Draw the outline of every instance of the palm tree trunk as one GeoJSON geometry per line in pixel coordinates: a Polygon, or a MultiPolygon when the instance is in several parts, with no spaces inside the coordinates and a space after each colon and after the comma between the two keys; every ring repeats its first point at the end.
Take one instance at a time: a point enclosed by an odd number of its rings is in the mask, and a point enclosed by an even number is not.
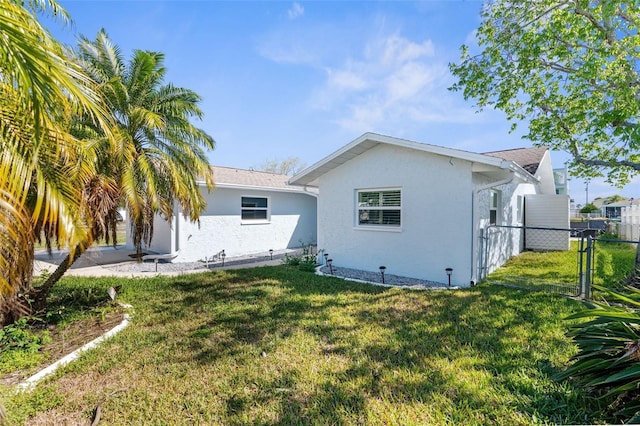
{"type": "Polygon", "coordinates": [[[41,315],[47,312],[47,299],[51,290],[55,285],[64,275],[71,266],[84,252],[83,245],[78,245],[75,250],[73,257],[69,253],[58,266],[54,272],[49,276],[43,284],[37,287],[33,287],[26,296],[30,302],[31,308],[31,313],[34,315],[41,315]]]}

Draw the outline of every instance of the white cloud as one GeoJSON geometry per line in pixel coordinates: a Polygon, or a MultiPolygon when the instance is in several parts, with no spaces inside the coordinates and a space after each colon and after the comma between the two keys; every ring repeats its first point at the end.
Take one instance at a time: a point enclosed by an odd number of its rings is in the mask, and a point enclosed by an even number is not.
{"type": "Polygon", "coordinates": [[[381,62],[384,64],[398,64],[420,59],[424,57],[430,57],[434,55],[434,49],[431,41],[427,40],[422,43],[418,44],[397,35],[393,35],[381,41],[384,46],[373,46],[372,49],[378,49],[382,47],[383,52],[381,56],[381,62]]]}
{"type": "Polygon", "coordinates": [[[304,15],[304,8],[298,2],[294,2],[292,6],[288,11],[288,15],[289,19],[295,19],[303,15],[304,15]]]}
{"type": "Polygon", "coordinates": [[[367,86],[367,81],[357,72],[350,69],[336,69],[338,70],[327,69],[327,85],[333,88],[343,90],[350,90],[357,91],[365,89],[367,86]]]}
{"type": "Polygon", "coordinates": [[[342,127],[351,131],[385,131],[395,134],[400,133],[403,128],[422,126],[429,123],[465,123],[477,121],[478,117],[463,102],[455,103],[455,96],[446,90],[453,82],[445,60],[437,57],[435,48],[431,40],[416,42],[394,33],[369,40],[359,54],[344,60],[341,64],[325,68],[326,79],[322,87],[313,92],[311,103],[313,107],[327,111],[338,116],[333,120],[342,127]]]}

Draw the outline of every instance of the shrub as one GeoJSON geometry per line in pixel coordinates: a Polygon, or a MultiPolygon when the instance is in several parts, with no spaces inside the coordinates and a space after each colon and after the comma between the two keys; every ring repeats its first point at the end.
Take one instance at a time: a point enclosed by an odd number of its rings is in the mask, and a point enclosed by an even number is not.
{"type": "Polygon", "coordinates": [[[0,330],[0,373],[4,373],[34,366],[40,364],[44,358],[43,354],[39,352],[41,347],[52,341],[47,330],[37,334],[32,331],[27,318],[24,317],[14,323],[6,326],[0,330]]]}
{"type": "Polygon", "coordinates": [[[592,203],[588,203],[583,207],[581,208],[580,213],[590,213],[599,211],[600,209],[593,204],[592,203]]]}
{"type": "Polygon", "coordinates": [[[585,302],[586,309],[570,316],[566,319],[580,319],[589,318],[588,321],[574,325],[569,333],[579,348],[579,353],[573,357],[573,364],[558,376],[559,380],[573,379],[588,391],[610,401],[614,413],[622,422],[637,423],[640,419],[640,354],[640,314],[637,310],[640,306],[640,290],[629,286],[627,294],[611,291],[599,286],[594,286],[609,298],[615,300],[617,307],[605,302],[585,302]]]}
{"type": "Polygon", "coordinates": [[[299,270],[311,272],[315,271],[317,264],[317,254],[311,254],[311,250],[305,248],[300,255],[291,255],[286,254],[282,261],[284,265],[291,266],[297,266],[299,270]]]}

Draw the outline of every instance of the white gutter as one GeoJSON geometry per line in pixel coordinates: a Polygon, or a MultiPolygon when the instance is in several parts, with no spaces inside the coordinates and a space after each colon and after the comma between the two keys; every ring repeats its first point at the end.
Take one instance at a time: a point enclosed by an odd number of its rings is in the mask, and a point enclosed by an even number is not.
{"type": "Polygon", "coordinates": [[[507,168],[511,175],[507,178],[489,183],[476,188],[472,192],[472,216],[471,218],[472,226],[471,263],[471,274],[470,281],[471,285],[475,285],[478,281],[479,276],[478,253],[478,234],[479,228],[476,223],[478,205],[478,198],[479,192],[499,186],[511,183],[515,178],[516,172],[508,166],[504,168],[507,168]]]}

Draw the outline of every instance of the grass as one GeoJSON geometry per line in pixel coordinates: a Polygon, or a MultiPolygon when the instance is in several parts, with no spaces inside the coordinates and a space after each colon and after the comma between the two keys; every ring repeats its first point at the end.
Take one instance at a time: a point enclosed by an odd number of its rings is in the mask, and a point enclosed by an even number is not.
{"type": "MultiPolygon", "coordinates": [[[[578,258],[579,241],[571,241],[570,251],[538,252],[524,252],[508,261],[504,266],[493,272],[485,279],[489,283],[498,283],[527,288],[553,290],[567,294],[576,295],[579,289],[580,273],[578,258]]],[[[614,287],[627,278],[633,269],[635,253],[635,248],[632,244],[609,241],[598,241],[595,246],[594,283],[614,287]],[[605,262],[609,264],[605,266],[605,262]]]]}
{"type": "MultiPolygon", "coordinates": [[[[417,291],[383,288],[344,281],[331,277],[320,277],[285,266],[230,271],[220,271],[174,277],[122,280],[121,300],[134,304],[133,323],[117,336],[39,385],[32,393],[11,395],[5,389],[4,404],[14,424],[88,423],[99,404],[104,424],[461,424],[539,424],[596,423],[605,421],[598,405],[568,383],[557,383],[551,377],[566,365],[577,348],[564,336],[567,324],[564,317],[580,308],[577,302],[557,296],[484,285],[459,291],[417,291]]],[[[113,279],[87,279],[71,277],[64,279],[60,292],[89,287],[104,290],[113,284],[113,279]]]]}
{"type": "MultiPolygon", "coordinates": [[[[118,244],[126,244],[126,221],[121,221],[117,222],[116,229],[116,236],[118,244]]],[[[43,237],[40,242],[36,241],[34,249],[42,249],[46,248],[45,241],[43,237]]],[[[108,245],[104,239],[94,241],[94,245],[98,246],[102,246],[113,245],[113,240],[108,245]]],[[[55,248],[55,241],[52,246],[55,248]]]]}

